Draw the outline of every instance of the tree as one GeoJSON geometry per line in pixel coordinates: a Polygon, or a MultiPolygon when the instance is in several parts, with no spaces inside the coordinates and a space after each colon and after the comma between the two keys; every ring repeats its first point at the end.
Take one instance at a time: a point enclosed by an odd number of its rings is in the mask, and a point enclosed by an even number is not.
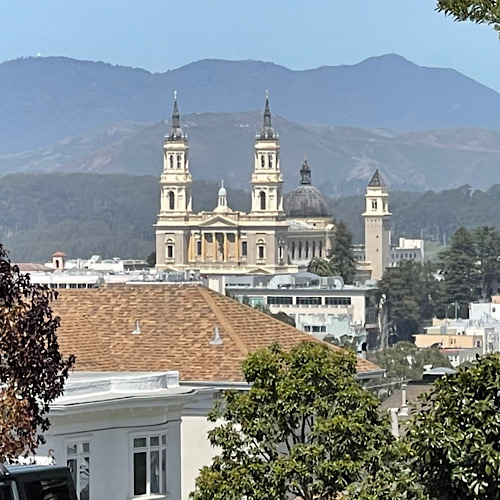
{"type": "Polygon", "coordinates": [[[156,263],[156,251],[154,251],[150,253],[147,258],[147,262],[150,268],[151,267],[155,267],[156,263]]]}
{"type": "Polygon", "coordinates": [[[447,367],[451,368],[451,364],[447,356],[441,354],[439,350],[434,348],[418,349],[414,343],[402,341],[397,343],[391,347],[377,351],[373,351],[369,353],[369,359],[378,366],[386,370],[386,376],[389,381],[403,381],[413,379],[420,379],[424,370],[424,366],[430,364],[434,366],[447,367]]]}
{"type": "Polygon", "coordinates": [[[444,290],[445,300],[447,304],[457,304],[460,309],[460,315],[463,319],[468,317],[468,305],[477,298],[477,289],[480,283],[480,276],[477,267],[477,259],[473,234],[467,229],[462,227],[455,232],[451,239],[451,243],[450,247],[440,254],[442,261],[442,265],[444,280],[444,290]]]}
{"type": "Polygon", "coordinates": [[[330,257],[330,266],[332,270],[332,274],[341,276],[346,284],[352,283],[356,270],[356,264],[352,248],[352,235],[346,223],[341,220],[336,225],[331,254],[330,257]]]}
{"type": "Polygon", "coordinates": [[[421,402],[423,406],[408,428],[407,438],[413,460],[413,467],[429,495],[433,499],[449,500],[479,498],[498,499],[500,489],[500,420],[498,416],[500,409],[500,354],[478,357],[471,367],[459,367],[456,375],[444,377],[436,381],[429,395],[424,395],[421,402]]]}
{"type": "Polygon", "coordinates": [[[308,266],[307,271],[318,275],[324,277],[333,275],[333,271],[329,261],[328,260],[315,257],[309,262],[308,266]]]}
{"type": "Polygon", "coordinates": [[[438,0],[437,5],[437,10],[445,13],[445,14],[453,17],[455,21],[471,21],[477,23],[493,24],[497,30],[500,23],[500,5],[497,0],[438,0]]]}
{"type": "Polygon", "coordinates": [[[413,261],[402,261],[395,267],[387,269],[374,292],[375,301],[382,305],[382,315],[387,318],[387,324],[383,327],[394,332],[394,337],[399,340],[412,340],[412,336],[420,331],[425,320],[431,319],[440,302],[439,284],[433,275],[433,267],[430,263],[420,264],[413,261]]]}
{"type": "Polygon", "coordinates": [[[498,232],[494,227],[488,226],[483,226],[474,230],[472,234],[475,245],[476,263],[477,272],[478,272],[481,289],[481,299],[486,300],[498,292],[498,284],[500,280],[500,236],[498,232]]]}
{"type": "Polygon", "coordinates": [[[60,320],[52,315],[50,303],[55,297],[55,293],[44,287],[32,285],[28,276],[20,273],[18,267],[11,264],[6,252],[0,243],[0,383],[2,387],[0,394],[0,460],[4,461],[35,450],[43,440],[40,433],[48,430],[49,422],[47,416],[50,402],[63,393],[64,383],[74,362],[73,355],[64,360],[59,351],[56,333],[60,320]]]}
{"type": "Polygon", "coordinates": [[[305,500],[332,500],[379,461],[383,447],[394,440],[388,431],[387,420],[378,412],[378,401],[355,380],[356,360],[354,354],[335,350],[318,342],[305,342],[285,352],[278,344],[250,355],[243,364],[244,379],[251,385],[248,392],[227,391],[209,418],[214,422],[221,418],[223,423],[209,433],[210,443],[220,449],[211,466],[202,468],[191,497],[196,500],[283,500],[299,496],[305,500]]]}

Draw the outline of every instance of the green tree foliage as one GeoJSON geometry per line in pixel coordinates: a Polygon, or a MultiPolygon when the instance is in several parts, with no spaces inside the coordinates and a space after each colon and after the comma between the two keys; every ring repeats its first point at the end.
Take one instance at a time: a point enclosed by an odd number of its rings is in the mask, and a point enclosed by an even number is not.
{"type": "Polygon", "coordinates": [[[375,301],[382,306],[382,314],[385,319],[382,327],[387,332],[391,331],[398,340],[411,340],[413,335],[421,331],[423,322],[431,319],[440,302],[439,282],[435,280],[433,267],[430,263],[422,264],[411,261],[401,261],[397,266],[386,270],[374,293],[375,301]]]}
{"type": "Polygon", "coordinates": [[[500,490],[500,421],[498,417],[500,409],[500,354],[494,354],[477,359],[471,367],[459,367],[457,375],[437,380],[428,397],[432,404],[425,404],[409,427],[407,437],[413,458],[413,467],[430,497],[437,500],[455,500],[479,498],[498,499],[500,490]]]}
{"type": "Polygon", "coordinates": [[[480,23],[493,24],[497,30],[500,23],[500,5],[498,0],[438,0],[437,5],[437,10],[445,13],[445,14],[453,17],[455,21],[471,21],[475,23],[480,23]]]}
{"type": "Polygon", "coordinates": [[[0,382],[2,389],[0,396],[0,461],[4,461],[34,450],[43,439],[40,433],[46,431],[50,425],[47,417],[49,403],[62,394],[64,383],[74,362],[74,356],[64,360],[60,354],[56,333],[60,320],[52,316],[50,304],[55,297],[54,293],[45,287],[32,285],[28,275],[19,274],[19,269],[11,264],[6,252],[0,243],[0,382]]]}
{"type": "Polygon", "coordinates": [[[337,275],[341,276],[346,284],[352,283],[356,271],[356,267],[352,246],[353,238],[348,226],[345,222],[341,220],[335,226],[335,233],[332,244],[332,249],[330,257],[330,265],[333,275],[337,275]]]}
{"type": "Polygon", "coordinates": [[[484,301],[498,292],[498,285],[500,277],[500,235],[494,227],[484,226],[476,229],[472,232],[474,243],[476,262],[476,266],[479,277],[481,292],[481,297],[484,301]]]}
{"type": "Polygon", "coordinates": [[[368,354],[368,359],[378,366],[386,370],[386,376],[389,381],[404,381],[414,379],[421,379],[423,374],[425,365],[429,365],[452,368],[450,362],[447,356],[441,354],[439,350],[434,348],[418,349],[414,343],[402,341],[397,343],[393,346],[376,351],[370,351],[368,354]]]}
{"type": "Polygon", "coordinates": [[[308,263],[307,271],[318,275],[324,277],[331,276],[333,275],[333,271],[329,260],[316,257],[308,263]]]}
{"type": "Polygon", "coordinates": [[[378,410],[378,401],[355,380],[356,359],[353,354],[341,351],[334,351],[326,345],[314,342],[307,342],[285,351],[277,345],[250,355],[243,364],[244,379],[251,385],[248,392],[227,392],[210,416],[210,420],[224,422],[209,433],[210,442],[220,450],[210,466],[202,469],[191,497],[195,500],[283,500],[299,496],[305,500],[331,500],[378,463],[384,447],[393,441],[388,429],[387,421],[378,410]]]}

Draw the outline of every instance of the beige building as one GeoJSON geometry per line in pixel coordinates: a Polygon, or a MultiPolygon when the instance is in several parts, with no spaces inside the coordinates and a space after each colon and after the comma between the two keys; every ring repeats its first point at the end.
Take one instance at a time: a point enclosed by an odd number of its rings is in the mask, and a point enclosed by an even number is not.
{"type": "Polygon", "coordinates": [[[177,101],[175,99],[170,131],[164,141],[164,163],[160,181],[161,192],[160,209],[156,226],[156,268],[172,271],[191,270],[207,274],[238,274],[259,273],[270,274],[294,272],[315,257],[325,258],[329,251],[333,227],[326,203],[320,192],[311,185],[311,171],[306,161],[301,170],[302,184],[290,194],[285,207],[283,192],[283,179],[280,167],[280,148],[278,136],[272,127],[269,101],[266,97],[263,124],[255,139],[254,154],[254,171],[251,179],[252,193],[250,214],[231,210],[227,203],[226,190],[222,184],[218,194],[217,206],[210,212],[193,213],[191,189],[192,180],[189,168],[189,150],[187,136],[181,127],[177,101]]]}

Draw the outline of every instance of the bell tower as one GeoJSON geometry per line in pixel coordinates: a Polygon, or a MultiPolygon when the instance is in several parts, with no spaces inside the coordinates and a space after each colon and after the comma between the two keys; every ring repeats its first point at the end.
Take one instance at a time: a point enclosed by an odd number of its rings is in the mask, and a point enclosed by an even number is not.
{"type": "Polygon", "coordinates": [[[187,136],[183,131],[180,125],[180,118],[177,101],[177,94],[175,91],[174,96],[174,104],[170,130],[165,136],[163,148],[163,169],[160,180],[161,193],[160,202],[160,215],[177,215],[192,213],[192,204],[191,189],[192,179],[189,171],[188,144],[187,136]]]}
{"type": "Polygon", "coordinates": [[[273,216],[284,215],[283,208],[283,198],[282,194],[283,180],[280,168],[280,159],[279,155],[280,149],[278,136],[272,128],[268,94],[266,92],[266,100],[262,126],[259,133],[256,135],[254,151],[254,170],[251,181],[253,186],[252,193],[252,202],[251,211],[252,215],[268,215],[273,216]]]}
{"type": "Polygon", "coordinates": [[[365,198],[365,211],[363,214],[365,225],[365,260],[371,263],[371,278],[377,280],[381,279],[386,268],[390,266],[390,241],[391,235],[390,226],[391,214],[388,208],[388,200],[389,196],[386,184],[381,177],[377,168],[367,188],[365,198]]]}

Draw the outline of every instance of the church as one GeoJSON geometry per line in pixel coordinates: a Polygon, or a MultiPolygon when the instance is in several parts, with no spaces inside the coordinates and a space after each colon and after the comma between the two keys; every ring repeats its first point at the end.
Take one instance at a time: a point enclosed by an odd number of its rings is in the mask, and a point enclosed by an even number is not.
{"type": "Polygon", "coordinates": [[[213,210],[193,214],[191,189],[192,179],[189,168],[189,147],[186,133],[182,130],[177,100],[175,96],[170,129],[165,137],[163,148],[163,169],[160,179],[160,209],[155,227],[156,235],[156,269],[174,271],[191,270],[205,275],[224,274],[265,274],[292,273],[304,268],[312,258],[326,258],[330,251],[334,228],[333,220],[323,195],[311,183],[311,170],[305,159],[300,172],[301,184],[284,198],[283,191],[283,178],[280,166],[280,151],[279,136],[272,127],[269,99],[266,95],[262,126],[254,139],[254,170],[250,181],[252,190],[250,212],[233,211],[228,205],[226,190],[222,182],[213,210]]]}

